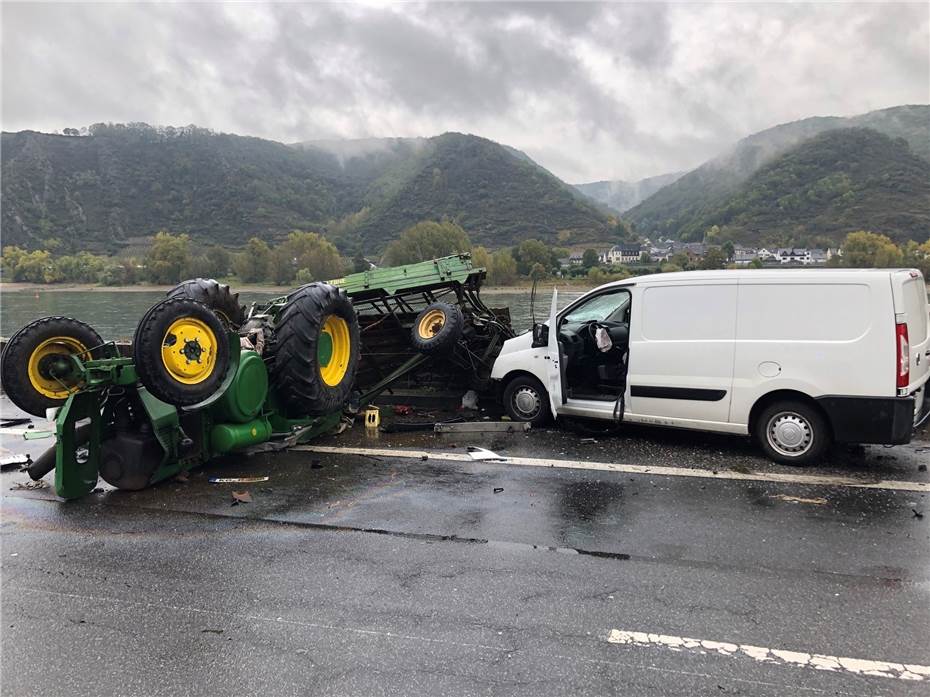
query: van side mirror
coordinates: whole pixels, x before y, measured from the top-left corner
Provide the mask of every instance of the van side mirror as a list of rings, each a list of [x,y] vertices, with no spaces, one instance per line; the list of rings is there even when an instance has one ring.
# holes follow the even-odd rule
[[[537,323],[533,325],[532,334],[533,336],[532,347],[536,348],[540,347],[544,347],[548,345],[548,338],[549,328],[546,324]]]

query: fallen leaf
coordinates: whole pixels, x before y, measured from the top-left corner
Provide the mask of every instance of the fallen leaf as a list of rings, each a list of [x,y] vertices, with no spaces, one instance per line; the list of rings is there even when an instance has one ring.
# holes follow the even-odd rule
[[[252,497],[248,491],[239,492],[233,491],[232,493],[232,497],[234,500],[233,505],[236,505],[240,503],[248,503],[252,502]]]

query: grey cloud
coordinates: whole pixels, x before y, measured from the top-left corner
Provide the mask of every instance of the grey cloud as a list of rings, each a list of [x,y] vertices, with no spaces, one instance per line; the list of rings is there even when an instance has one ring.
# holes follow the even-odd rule
[[[144,121],[161,124],[196,124],[220,130],[288,141],[343,137],[428,136],[448,130],[471,132],[518,147],[567,180],[643,177],[695,166],[746,134],[786,121],[817,114],[847,115],[898,103],[930,101],[929,8],[925,5],[688,5],[513,2],[410,4],[373,7],[335,4],[62,4],[3,4],[3,128],[53,130],[101,121]]]

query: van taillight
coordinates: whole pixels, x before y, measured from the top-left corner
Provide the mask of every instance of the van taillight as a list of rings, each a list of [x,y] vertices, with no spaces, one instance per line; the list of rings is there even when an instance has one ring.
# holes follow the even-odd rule
[[[897,379],[896,384],[898,388],[904,388],[908,387],[910,380],[909,371],[910,367],[909,350],[908,325],[905,323],[897,323],[896,328],[897,360]]]

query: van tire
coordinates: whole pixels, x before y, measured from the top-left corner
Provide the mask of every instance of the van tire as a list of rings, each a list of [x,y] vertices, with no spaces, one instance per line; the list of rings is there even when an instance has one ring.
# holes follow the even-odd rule
[[[819,463],[832,443],[832,435],[827,420],[817,407],[800,400],[782,400],[770,404],[760,412],[753,426],[753,433],[768,458],[778,463],[799,466],[806,466]]]
[[[503,396],[503,405],[507,414],[513,421],[530,423],[534,427],[546,424],[550,419],[549,397],[548,393],[539,380],[529,375],[519,375],[511,380],[504,389]],[[535,402],[535,406],[531,403]]]

